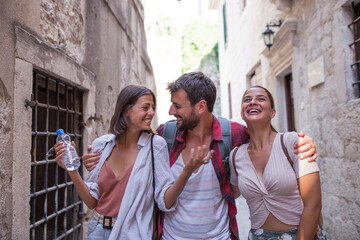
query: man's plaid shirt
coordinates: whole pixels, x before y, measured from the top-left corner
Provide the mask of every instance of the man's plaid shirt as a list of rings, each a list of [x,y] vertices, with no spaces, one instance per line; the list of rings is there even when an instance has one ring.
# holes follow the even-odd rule
[[[226,176],[225,170],[223,165],[222,160],[218,146],[218,142],[222,141],[222,137],[220,124],[217,118],[213,115],[213,124],[211,146],[209,147],[215,151],[212,157],[212,163],[220,185],[222,195],[228,203],[228,210],[229,220],[231,235],[231,239],[239,239],[238,229],[235,216],[237,212],[235,202],[232,191],[230,187],[229,176]],[[248,131],[246,127],[240,124],[235,122],[231,122],[231,129],[232,145],[231,150],[235,147],[243,144],[247,142],[249,138]],[[182,151],[186,147],[185,143],[186,135],[186,131],[177,131],[176,140],[169,154],[170,158],[170,167],[174,164]],[[164,124],[163,124],[158,127],[157,131],[160,136],[163,136]],[[160,221],[159,230],[160,234],[162,232],[163,216]]]

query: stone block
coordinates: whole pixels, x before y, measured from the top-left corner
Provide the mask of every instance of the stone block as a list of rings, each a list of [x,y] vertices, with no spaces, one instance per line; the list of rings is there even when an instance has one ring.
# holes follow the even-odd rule
[[[13,138],[14,144],[13,148],[17,150],[13,152],[13,167],[12,178],[13,204],[12,202],[13,209],[12,213],[13,217],[13,226],[12,239],[21,239],[26,236],[28,236],[29,222],[27,218],[21,217],[30,215],[29,200],[31,168],[30,166],[31,158],[30,154],[31,150],[31,131],[27,131],[31,129],[32,121],[32,109],[24,107],[25,99],[31,100],[32,82],[27,80],[28,76],[31,76],[33,71],[33,67],[30,63],[16,58],[15,62],[14,105],[14,134]]]

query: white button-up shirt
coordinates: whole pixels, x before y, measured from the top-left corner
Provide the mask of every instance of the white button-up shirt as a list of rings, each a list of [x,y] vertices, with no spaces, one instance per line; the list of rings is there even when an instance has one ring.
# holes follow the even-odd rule
[[[139,152],[135,162],[127,185],[119,211],[116,222],[111,232],[110,239],[151,239],[153,228],[153,221],[152,221],[154,202],[153,195],[153,181],[150,138],[151,140],[151,133],[143,132],[138,141]],[[177,202],[169,209],[165,208],[164,195],[167,189],[174,183],[169,164],[169,158],[166,141],[161,137],[156,134],[153,139],[153,147],[155,162],[155,199],[160,209],[165,212],[174,211],[177,204]],[[92,152],[100,152],[101,156],[98,164],[88,175],[85,182],[89,189],[90,193],[94,198],[99,199],[99,191],[97,182],[101,168],[108,157],[111,153],[115,145],[116,136],[112,134],[107,134],[95,139],[92,145]]]

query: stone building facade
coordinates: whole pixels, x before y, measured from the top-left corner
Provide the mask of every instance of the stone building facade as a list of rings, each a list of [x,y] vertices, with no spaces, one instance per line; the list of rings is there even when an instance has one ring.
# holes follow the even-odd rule
[[[0,63],[0,206],[0,239],[50,239],[55,238],[78,239],[82,235],[81,224],[83,215],[86,211],[76,201],[69,204],[76,196],[71,183],[55,166],[54,161],[44,155],[50,149],[55,139],[55,127],[62,127],[73,134],[81,155],[95,137],[107,132],[118,94],[123,87],[130,83],[140,83],[156,91],[152,68],[146,49],[146,39],[144,29],[144,11],[140,0],[123,1],[105,0],[96,1],[76,0],[32,0],[28,1],[1,1],[0,6],[0,42],[1,46]],[[75,226],[70,226],[72,222],[76,222]]]
[[[215,86],[216,86],[216,98],[212,113],[217,117],[221,117],[221,96],[220,79],[220,75],[218,67],[218,46],[216,45],[208,55],[204,56],[197,70],[202,72],[213,81]]]
[[[236,0],[212,0],[210,5],[219,9],[220,20],[219,43],[220,73],[222,104],[222,115],[240,121],[240,103],[243,92],[252,85],[263,85],[273,93],[278,114],[272,123],[278,131],[303,130],[315,140],[319,156],[317,161],[321,169],[322,195],[324,226],[331,239],[359,239],[360,233],[359,219],[360,215],[360,182],[358,175],[360,164],[359,158],[360,154],[360,102],[357,69],[359,57],[357,43],[352,44],[359,36],[358,24],[351,24],[359,15],[359,1],[345,0],[299,0],[295,1],[285,0],[254,0],[250,1]],[[262,35],[268,23],[278,23],[278,19],[282,21],[281,27],[271,27],[275,33],[273,46],[269,49],[265,47]]]

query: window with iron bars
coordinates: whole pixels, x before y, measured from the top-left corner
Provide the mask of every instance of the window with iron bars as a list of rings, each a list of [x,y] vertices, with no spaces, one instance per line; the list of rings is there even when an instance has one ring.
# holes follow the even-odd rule
[[[30,211],[30,239],[81,239],[82,235],[82,225],[81,221],[82,213],[82,203],[67,172],[57,165],[55,160],[55,156],[47,156],[47,152],[56,143],[56,129],[63,128],[65,132],[69,134],[76,145],[78,153],[82,153],[82,107],[83,91],[67,83],[48,75],[43,72],[38,70],[33,70],[32,129],[31,170]],[[81,175],[81,168],[79,169]]]
[[[352,3],[353,17],[353,21],[347,26],[352,30],[353,36],[353,42],[349,45],[354,51],[355,60],[353,64],[351,66],[355,72],[355,76],[356,76],[355,80],[352,84],[355,96],[359,98],[360,96],[360,4],[355,4],[353,1]]]

